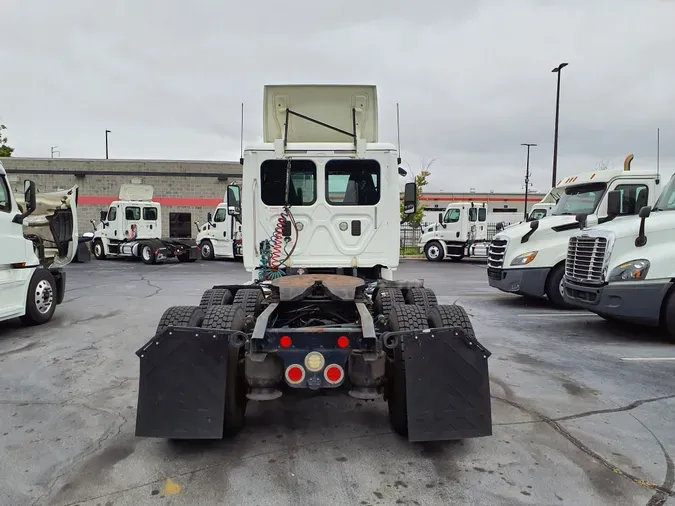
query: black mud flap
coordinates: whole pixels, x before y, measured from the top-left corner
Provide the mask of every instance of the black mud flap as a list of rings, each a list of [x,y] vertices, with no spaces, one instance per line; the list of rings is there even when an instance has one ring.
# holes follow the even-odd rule
[[[223,437],[223,429],[229,337],[232,331],[206,329],[187,327],[168,327],[136,352],[140,359],[140,370],[136,428],[135,436],[174,439],[219,439]]]
[[[408,439],[413,442],[462,439],[492,435],[491,406],[488,367],[490,352],[475,340],[470,340],[461,328],[443,328],[404,334],[402,340],[406,374],[406,389],[408,421]]]

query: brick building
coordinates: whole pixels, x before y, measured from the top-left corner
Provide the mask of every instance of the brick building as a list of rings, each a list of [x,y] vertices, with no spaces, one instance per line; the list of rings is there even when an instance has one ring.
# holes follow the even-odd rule
[[[98,222],[100,211],[106,209],[112,201],[117,199],[120,185],[124,183],[139,183],[152,185],[154,189],[154,200],[162,204],[162,237],[196,235],[195,220],[204,222],[208,213],[225,198],[227,184],[241,181],[242,167],[238,162],[198,161],[84,159],[49,158],[0,158],[14,191],[21,192],[24,179],[35,180],[38,192],[46,192],[69,188],[75,185],[79,186],[78,211],[78,224],[80,233],[92,230],[91,220]]]

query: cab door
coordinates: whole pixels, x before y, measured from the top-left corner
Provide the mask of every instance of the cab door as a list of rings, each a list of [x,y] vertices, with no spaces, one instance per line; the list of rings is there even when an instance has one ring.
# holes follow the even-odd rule
[[[440,228],[439,231],[440,238],[445,241],[459,241],[462,234],[462,215],[464,214],[464,210],[460,208],[448,208],[443,219],[444,228]]]
[[[3,244],[0,248],[0,319],[9,318],[21,312],[25,299],[24,294],[26,269],[13,269],[12,264],[26,262],[26,241],[23,235],[23,225],[12,221],[13,217],[20,212],[18,208],[12,201],[11,190],[4,175],[0,175],[0,244]]]
[[[209,232],[216,256],[232,256],[232,239],[229,225],[231,218],[228,214],[227,207],[221,205],[217,208],[211,224]]]
[[[106,238],[110,240],[119,239],[117,231],[118,231],[118,220],[117,205],[114,204],[109,207],[106,219],[102,227],[101,233],[101,237]]]

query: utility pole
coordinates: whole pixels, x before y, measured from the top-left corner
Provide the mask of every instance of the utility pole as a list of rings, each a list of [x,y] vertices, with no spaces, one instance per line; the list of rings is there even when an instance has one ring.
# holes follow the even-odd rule
[[[526,163],[525,184],[525,193],[524,218],[527,222],[528,214],[528,207],[527,209],[528,201],[529,182],[530,172],[529,168],[530,158],[530,148],[538,145],[533,143],[522,143],[521,146],[527,146],[527,159]]]
[[[112,132],[111,131],[106,129],[105,132],[105,143],[106,159],[108,159],[108,134]]]
[[[557,172],[558,143],[559,108],[560,96],[561,70],[569,64],[567,63],[561,63],[551,71],[557,74],[556,109],[555,116],[554,139],[553,168],[552,166],[552,188],[556,186]]]
[[[57,153],[59,156],[60,158],[60,152],[58,148],[58,146],[51,146],[50,148],[51,154],[51,158],[54,158],[54,154]]]

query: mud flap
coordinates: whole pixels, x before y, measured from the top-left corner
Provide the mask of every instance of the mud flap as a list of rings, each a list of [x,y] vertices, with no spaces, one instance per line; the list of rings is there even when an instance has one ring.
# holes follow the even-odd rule
[[[188,327],[168,327],[136,352],[140,359],[139,388],[135,436],[174,439],[219,439],[223,437],[223,430],[229,336],[233,331],[204,329]]]
[[[475,340],[470,340],[461,328],[444,328],[408,333],[402,336],[403,354],[405,363],[408,424],[408,439],[413,442],[461,439],[492,435],[491,406],[488,367],[488,358],[491,353]]]

